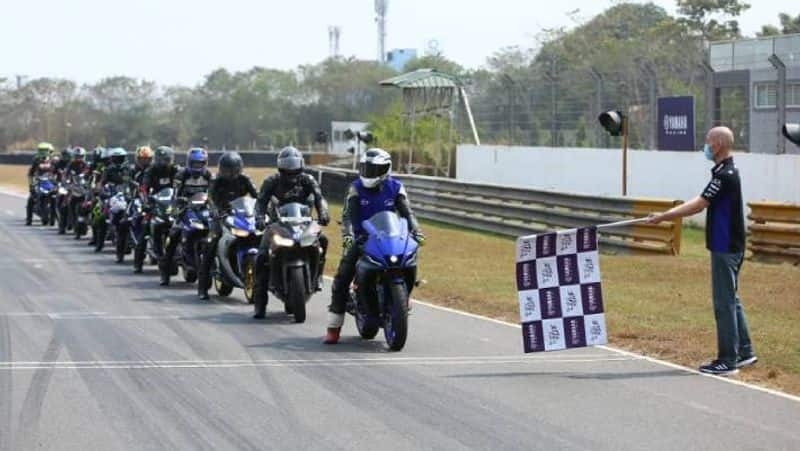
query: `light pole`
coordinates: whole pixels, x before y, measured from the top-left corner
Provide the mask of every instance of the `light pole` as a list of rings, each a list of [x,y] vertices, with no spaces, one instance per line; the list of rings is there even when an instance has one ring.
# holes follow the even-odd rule
[[[622,136],[622,195],[627,197],[627,164],[628,142],[629,128],[628,124],[629,120],[627,115],[620,111],[608,111],[601,114],[598,119],[602,127],[612,136]]]

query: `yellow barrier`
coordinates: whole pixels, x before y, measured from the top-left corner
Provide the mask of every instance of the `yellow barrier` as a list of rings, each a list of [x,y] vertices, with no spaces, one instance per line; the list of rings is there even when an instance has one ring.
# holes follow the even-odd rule
[[[750,229],[749,249],[754,260],[769,262],[785,262],[796,265],[800,265],[800,205],[796,205],[767,202],[752,202],[748,204],[751,212],[748,218],[752,221]]]

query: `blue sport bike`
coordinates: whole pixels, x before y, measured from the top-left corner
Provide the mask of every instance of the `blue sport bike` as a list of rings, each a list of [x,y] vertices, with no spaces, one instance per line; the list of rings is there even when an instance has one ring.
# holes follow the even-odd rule
[[[416,284],[417,268],[418,242],[409,234],[407,221],[393,212],[380,212],[362,223],[364,229],[368,236],[363,248],[363,252],[356,266],[356,275],[347,310],[355,319],[360,336],[365,339],[373,339],[382,327],[389,350],[400,351],[406,343],[408,332],[408,318],[410,293]]]

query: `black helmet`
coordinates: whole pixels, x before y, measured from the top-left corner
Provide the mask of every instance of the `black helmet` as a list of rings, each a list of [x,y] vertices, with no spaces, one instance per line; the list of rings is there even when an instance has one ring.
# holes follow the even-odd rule
[[[237,152],[225,152],[220,158],[218,165],[218,176],[223,179],[232,180],[243,173],[242,172],[244,165],[242,158]]]
[[[174,162],[174,150],[167,146],[160,146],[155,150],[154,166],[161,168],[167,168],[172,166]]]
[[[72,150],[69,148],[65,148],[61,150],[61,159],[64,161],[70,161],[72,157]]]
[[[281,177],[290,182],[294,183],[302,172],[304,167],[304,159],[302,153],[296,148],[289,146],[281,150],[277,158],[277,167]]]

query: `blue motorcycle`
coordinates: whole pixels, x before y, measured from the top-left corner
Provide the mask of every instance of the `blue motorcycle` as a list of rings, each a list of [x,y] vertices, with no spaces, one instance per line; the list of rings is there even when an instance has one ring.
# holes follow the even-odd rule
[[[409,296],[416,283],[418,244],[409,233],[407,221],[393,212],[382,212],[361,223],[368,236],[363,248],[363,253],[356,265],[355,287],[351,292],[348,312],[355,317],[357,328],[361,337],[365,339],[373,339],[382,327],[387,344],[392,351],[399,351],[405,346],[408,330]]]
[[[256,257],[263,232],[258,230],[255,223],[255,199],[248,197],[241,197],[231,202],[230,210],[222,223],[222,235],[219,241],[216,251],[215,267],[212,272],[216,292],[223,297],[229,296],[235,288],[242,288],[248,303],[253,304],[255,295],[255,285]]]
[[[175,226],[181,228],[181,237],[176,250],[172,273],[174,276],[178,266],[182,269],[184,280],[188,283],[193,283],[197,280],[198,270],[203,250],[203,243],[208,233],[209,227],[209,220],[208,197],[207,193],[198,193],[187,199],[179,199],[184,208]]]
[[[46,226],[55,224],[55,202],[57,191],[57,187],[49,175],[41,175],[36,178],[35,185],[35,191],[33,212],[41,219],[42,225]]]

